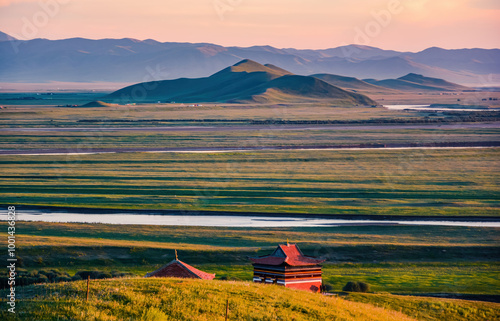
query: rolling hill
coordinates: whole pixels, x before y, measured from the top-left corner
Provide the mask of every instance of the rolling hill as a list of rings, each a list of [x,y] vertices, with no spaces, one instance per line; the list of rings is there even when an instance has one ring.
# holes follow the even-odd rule
[[[353,77],[342,76],[338,75],[326,74],[315,74],[311,76],[322,80],[330,84],[341,88],[347,90],[366,92],[389,93],[394,93],[398,91],[393,90],[383,87],[375,85]]]
[[[427,77],[417,74],[411,73],[396,79],[386,79],[382,80],[370,79],[364,79],[363,81],[379,87],[383,87],[394,90],[414,92],[417,91],[460,91],[469,89],[470,91],[471,88],[452,83],[442,79]]]
[[[25,287],[23,299],[16,303],[17,311],[22,311],[22,320],[61,320],[63,315],[65,320],[120,320],[159,321],[175,320],[180,321],[196,320],[201,321],[224,320],[228,301],[228,320],[294,320],[298,321],[315,320],[349,320],[384,321],[405,321],[416,320],[401,312],[374,306],[369,304],[354,302],[331,296],[327,296],[270,285],[258,285],[254,283],[227,281],[211,281],[191,279],[159,278],[152,279],[140,278],[131,279],[92,280],[88,302],[85,301],[85,281],[38,285]],[[3,319],[21,320],[4,309],[0,313]]]
[[[449,50],[438,48],[430,48],[416,53],[387,50],[366,46],[352,45],[320,50],[301,50],[290,48],[280,49],[269,46],[237,47],[231,46],[227,47],[208,43],[189,43],[161,42],[150,39],[142,40],[128,38],[118,39],[101,39],[97,40],[78,38],[55,40],[42,39],[24,40],[12,39],[0,32],[0,82],[20,83],[25,82],[39,83],[54,82],[110,82],[133,83],[156,80],[175,79],[182,77],[196,78],[207,77],[225,67],[247,58],[263,64],[270,64],[281,67],[297,75],[306,75],[327,73],[361,78],[389,79],[410,73],[421,74],[462,84],[493,85],[500,83],[500,49],[463,49]]]
[[[126,87],[110,94],[103,100],[122,103],[135,102],[152,102],[161,101],[168,102],[172,101],[189,103],[200,102],[247,102],[261,103],[292,102],[308,102],[322,100],[332,100],[345,103],[364,105],[376,105],[376,102],[366,96],[346,91],[314,77],[295,75],[285,70],[270,64],[263,65],[249,59],[245,59],[216,73],[209,77],[192,79],[184,78],[141,83]]]

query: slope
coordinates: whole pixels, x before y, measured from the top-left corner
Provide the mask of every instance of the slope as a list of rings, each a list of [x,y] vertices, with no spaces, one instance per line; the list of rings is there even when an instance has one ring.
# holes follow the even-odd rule
[[[123,88],[105,97],[106,100],[120,103],[135,102],[171,101],[184,102],[251,102],[264,103],[300,101],[339,100],[354,104],[373,105],[377,103],[365,96],[348,92],[314,77],[294,75],[285,70],[273,65],[262,65],[249,59],[245,59],[216,73],[209,77],[192,79],[183,78],[174,80],[169,80],[141,83]]]
[[[17,40],[17,39],[5,33],[0,31],[0,41],[8,41]]]
[[[449,82],[443,79],[436,78],[426,77],[422,75],[411,73],[397,79],[403,80],[422,85],[427,86],[436,87],[448,90],[456,91],[470,89],[470,88],[464,86]]]
[[[343,320],[398,321],[415,320],[401,313],[373,306],[369,304],[353,302],[337,298],[269,285],[258,285],[251,283],[224,281],[212,281],[189,279],[158,278],[154,279],[137,278],[130,279],[92,280],[89,301],[81,300],[85,296],[86,286],[85,281],[30,286],[25,288],[23,299],[16,303],[16,308],[22,312],[22,320],[60,320],[62,315],[65,319],[76,320],[176,320],[180,321],[197,320],[201,321],[216,320],[223,320],[226,312],[226,299],[229,300],[229,320]],[[1,309],[0,318],[7,319],[8,309]],[[8,319],[21,321],[21,316],[9,315]]]
[[[415,91],[458,91],[465,90],[470,88],[449,82],[443,79],[427,77],[418,74],[410,73],[402,77],[395,79],[386,79],[382,80],[370,79],[364,79],[363,81],[377,86],[395,90],[414,92]]]
[[[315,74],[311,76],[322,80],[334,86],[339,87],[345,89],[359,91],[367,92],[388,93],[395,93],[396,91],[383,87],[371,84],[357,78],[337,75],[329,74]]]

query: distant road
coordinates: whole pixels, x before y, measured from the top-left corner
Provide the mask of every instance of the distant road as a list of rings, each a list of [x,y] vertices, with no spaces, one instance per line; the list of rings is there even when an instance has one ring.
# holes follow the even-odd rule
[[[215,126],[176,126],[144,127],[137,126],[129,127],[109,127],[105,126],[99,127],[55,127],[33,128],[24,127],[10,128],[0,128],[0,132],[5,131],[28,132],[45,132],[49,131],[62,132],[85,132],[130,131],[247,131],[264,130],[268,131],[307,130],[340,130],[344,131],[351,130],[379,130],[402,129],[463,129],[486,128],[500,128],[500,122],[488,122],[484,123],[475,123],[431,124],[420,124],[370,125],[330,125],[320,124],[316,125],[312,124],[303,125],[283,124],[241,125]]]
[[[438,149],[461,148],[496,148],[500,147],[500,141],[486,141],[484,142],[458,142],[436,143],[425,143],[421,144],[417,143],[395,144],[363,144],[341,145],[315,145],[293,146],[282,145],[268,146],[223,147],[212,147],[214,148],[200,147],[172,148],[155,148],[151,147],[143,148],[114,148],[62,149],[41,149],[19,150],[0,150],[0,155],[72,155],[118,153],[144,152],[153,153],[212,153],[235,152],[258,151],[266,151],[289,150],[293,151],[302,150],[371,150],[378,149],[382,150],[399,149]]]

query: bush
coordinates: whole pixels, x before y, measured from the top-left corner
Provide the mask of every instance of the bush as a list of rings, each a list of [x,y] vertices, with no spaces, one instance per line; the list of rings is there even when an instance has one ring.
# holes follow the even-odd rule
[[[370,285],[366,283],[357,281],[353,281],[355,282],[349,282],[344,286],[342,290],[348,292],[368,292],[370,289]]]
[[[73,281],[77,281],[82,280],[81,276],[76,274],[71,278]]]
[[[331,285],[327,283],[323,283],[320,288],[321,292],[328,292],[332,291],[333,288],[332,285]]]

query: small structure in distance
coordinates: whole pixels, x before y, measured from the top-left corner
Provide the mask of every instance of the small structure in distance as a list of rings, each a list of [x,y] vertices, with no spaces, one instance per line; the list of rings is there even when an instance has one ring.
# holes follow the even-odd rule
[[[177,255],[177,251],[175,251],[176,258],[170,262],[162,267],[152,272],[147,273],[145,277],[165,277],[188,278],[203,279],[207,280],[211,280],[215,278],[215,274],[211,274],[197,269],[190,265],[183,262],[179,260]]]
[[[250,258],[254,269],[254,274],[253,281],[257,283],[274,284],[296,289],[305,290],[312,292],[318,292],[322,284],[322,273],[320,264],[326,260],[303,255],[296,244],[289,244],[287,241],[287,244],[279,244],[272,254],[264,256]]]

